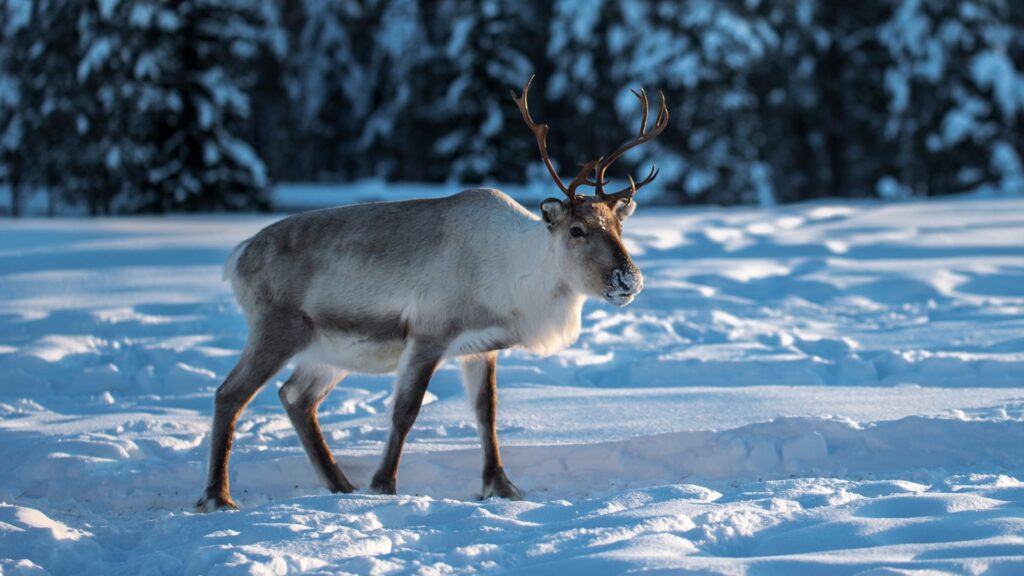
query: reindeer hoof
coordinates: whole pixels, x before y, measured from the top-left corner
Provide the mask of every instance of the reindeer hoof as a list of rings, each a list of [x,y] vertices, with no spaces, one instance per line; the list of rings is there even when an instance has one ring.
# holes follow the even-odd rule
[[[370,493],[386,495],[397,495],[396,487],[396,483],[395,479],[374,477],[369,490]]]
[[[356,487],[349,483],[339,484],[328,487],[330,492],[336,494],[348,494],[354,492]]]
[[[518,488],[509,480],[503,469],[499,467],[491,474],[489,479],[485,478],[482,493],[481,499],[485,499],[493,497],[505,498],[511,500],[517,501],[522,499],[522,495]]]
[[[204,494],[195,504],[195,509],[197,512],[206,513],[224,510],[238,510],[237,504],[227,495],[214,495]]]
[[[331,493],[342,493],[346,494],[354,492],[356,489],[338,469],[336,474],[328,481],[327,486]]]

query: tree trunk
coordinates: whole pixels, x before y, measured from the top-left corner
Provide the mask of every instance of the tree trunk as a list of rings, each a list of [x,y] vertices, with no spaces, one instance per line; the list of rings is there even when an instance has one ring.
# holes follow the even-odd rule
[[[10,185],[11,215],[13,218],[17,218],[21,217],[23,208],[22,204],[23,200],[23,190],[20,183],[12,181]]]
[[[844,128],[845,123],[843,95],[843,74],[844,58],[837,41],[833,41],[829,44],[824,60],[824,94],[826,117],[825,150],[829,167],[828,195],[832,197],[841,197],[846,195],[845,153]],[[839,7],[827,2],[824,14],[824,24],[830,30],[839,30]]]

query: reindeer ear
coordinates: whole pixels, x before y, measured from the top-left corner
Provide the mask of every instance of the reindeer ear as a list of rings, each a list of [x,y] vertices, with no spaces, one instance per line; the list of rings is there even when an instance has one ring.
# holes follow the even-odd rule
[[[620,221],[624,221],[634,213],[637,205],[635,200],[623,198],[616,201],[612,208],[613,211]]]
[[[568,216],[569,210],[565,202],[556,198],[549,198],[542,201],[540,206],[543,218],[549,228],[553,228],[563,221]]]

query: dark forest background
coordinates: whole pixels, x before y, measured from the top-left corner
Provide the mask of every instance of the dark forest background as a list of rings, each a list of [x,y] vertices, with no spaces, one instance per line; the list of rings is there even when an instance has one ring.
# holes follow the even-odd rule
[[[1024,185],[1024,2],[993,0],[724,1],[612,0],[0,0],[0,181],[10,192],[9,211],[19,214],[29,194],[46,194],[51,212],[74,206],[91,214],[268,208],[268,189],[276,182],[348,182],[368,178],[396,181],[471,183],[547,182],[532,139],[508,94],[534,72],[538,78],[530,97],[533,116],[552,125],[548,143],[562,172],[574,174],[578,163],[608,152],[635,132],[639,110],[629,87],[666,92],[672,123],[659,140],[620,161],[616,178],[656,160],[662,171],[651,196],[668,203],[775,203],[829,196],[899,198],[967,192],[1019,194]]]

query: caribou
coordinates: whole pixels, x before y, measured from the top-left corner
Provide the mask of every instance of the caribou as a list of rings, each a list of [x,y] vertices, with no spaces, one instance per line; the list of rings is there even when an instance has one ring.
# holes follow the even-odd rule
[[[400,456],[434,371],[446,358],[460,361],[468,398],[475,414],[483,451],[482,497],[521,498],[521,493],[504,472],[496,430],[496,352],[516,346],[546,356],[573,344],[580,334],[583,301],[591,296],[621,307],[630,303],[643,288],[643,278],[621,240],[622,223],[636,210],[635,193],[659,175],[655,166],[641,183],[629,176],[627,188],[606,193],[606,170],[627,151],[654,139],[667,127],[669,115],[663,92],[654,125],[648,126],[649,101],[644,90],[634,91],[642,111],[639,133],[608,156],[588,161],[566,186],[547,154],[547,125],[534,122],[526,104],[533,76],[513,100],[536,139],[542,161],[564,197],[543,199],[538,217],[498,189],[471,189],[445,198],[373,203],[317,210],[287,217],[270,225],[234,248],[223,269],[250,328],[240,359],[216,392],[207,484],[195,507],[201,511],[238,508],[230,496],[228,463],[237,418],[256,393],[291,361],[295,368],[278,394],[316,473],[332,493],[349,493],[356,489],[339,466],[326,443],[316,415],[323,398],[350,372],[396,374],[389,434],[382,459],[368,489],[373,493],[395,494]],[[593,196],[579,193],[581,186],[595,189]]]

